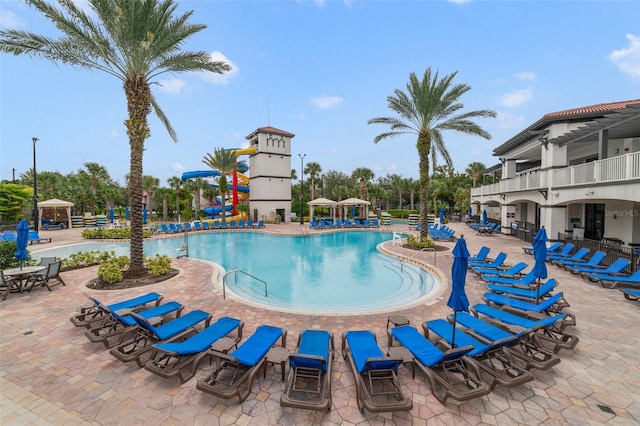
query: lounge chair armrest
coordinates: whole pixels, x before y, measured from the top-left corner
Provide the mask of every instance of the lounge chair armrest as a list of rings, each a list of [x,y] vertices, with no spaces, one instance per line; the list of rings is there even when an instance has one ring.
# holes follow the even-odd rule
[[[216,357],[230,361],[237,364],[240,364],[240,361],[236,358],[230,355],[211,349],[209,351],[208,349],[208,354]]]
[[[467,346],[456,348],[452,348],[444,352],[443,359],[446,360],[458,358],[463,356],[474,349],[473,345],[469,345]]]
[[[325,362],[325,358],[321,356],[309,354],[299,353],[294,353],[289,355],[290,359],[294,357],[311,359],[319,361]]]

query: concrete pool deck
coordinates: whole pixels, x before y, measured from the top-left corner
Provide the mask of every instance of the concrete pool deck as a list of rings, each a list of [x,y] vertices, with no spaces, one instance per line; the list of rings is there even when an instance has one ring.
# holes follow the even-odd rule
[[[11,294],[0,306],[0,425],[55,424],[164,424],[250,425],[347,424],[633,424],[640,423],[640,332],[640,303],[626,300],[618,290],[605,289],[549,264],[549,277],[559,280],[559,289],[572,306],[566,309],[577,317],[577,325],[566,330],[581,338],[576,350],[559,352],[562,362],[548,371],[534,371],[535,381],[510,389],[498,387],[489,395],[464,403],[449,402],[445,407],[437,401],[420,373],[412,380],[410,369],[402,367],[399,372],[405,391],[413,400],[413,411],[400,413],[362,414],[357,409],[354,380],[347,363],[339,355],[332,371],[332,410],[326,413],[280,407],[279,400],[284,386],[278,369],[268,366],[266,378],[255,379],[250,397],[241,405],[236,399],[223,400],[195,389],[196,380],[212,367],[202,362],[195,378],[181,385],[175,380],[166,380],[134,365],[124,364],[112,357],[102,345],[89,342],[81,329],[74,327],[68,320],[86,300],[84,292],[110,302],[153,291],[184,304],[187,310],[201,309],[212,313],[214,317],[231,316],[245,321],[245,338],[261,323],[288,329],[287,348],[293,351],[300,331],[307,328],[327,329],[333,332],[339,354],[341,333],[348,330],[367,329],[375,333],[381,346],[386,344],[386,321],[389,313],[351,316],[315,316],[284,313],[252,307],[231,299],[223,300],[221,294],[212,284],[218,275],[210,263],[184,258],[172,262],[182,273],[176,278],[153,286],[107,292],[87,289],[84,284],[96,275],[96,267],[61,273],[67,285],[21,294]],[[476,253],[482,245],[491,247],[492,255],[505,250],[510,265],[522,260],[533,265],[533,258],[520,248],[528,244],[509,236],[478,236],[464,224],[452,223],[457,237],[464,233],[471,253]],[[425,305],[394,311],[418,325],[427,320],[444,317],[451,312],[445,302],[449,293],[447,289],[442,296]],[[81,229],[41,232],[41,237],[52,237],[53,242],[40,248],[79,242]],[[471,305],[480,302],[486,286],[473,274],[467,274],[467,292]],[[436,266],[449,278],[452,262],[450,251],[436,254]],[[300,224],[267,225],[268,232],[299,233]],[[434,254],[426,252],[415,255],[423,262],[433,264]],[[389,243],[385,247],[398,254],[415,253]],[[407,225],[392,225],[389,230],[407,231]],[[440,243],[452,247],[454,243]]]

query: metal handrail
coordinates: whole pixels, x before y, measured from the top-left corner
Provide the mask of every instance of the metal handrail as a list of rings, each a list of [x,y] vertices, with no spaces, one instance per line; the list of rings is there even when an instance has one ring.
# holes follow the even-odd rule
[[[226,279],[227,275],[233,273],[235,274],[239,272],[256,280],[259,281],[264,284],[265,293],[265,297],[267,297],[267,283],[263,280],[256,277],[240,269],[237,269],[233,270],[227,271],[223,277],[223,299],[226,299]]]
[[[413,255],[407,259],[402,262],[400,266],[400,271],[403,272],[403,268],[404,264],[410,261],[423,251],[427,251],[432,250],[434,251],[434,267],[436,263],[436,256],[437,250],[434,248],[428,248],[426,247],[421,249]]]

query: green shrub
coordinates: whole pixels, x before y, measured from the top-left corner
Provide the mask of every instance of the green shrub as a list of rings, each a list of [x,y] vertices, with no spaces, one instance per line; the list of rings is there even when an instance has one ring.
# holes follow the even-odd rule
[[[65,270],[76,269],[95,265],[102,264],[116,258],[114,251],[99,251],[95,250],[81,253],[73,253],[67,258],[62,258],[62,269]]]
[[[123,273],[119,263],[118,259],[114,259],[101,264],[98,270],[98,275],[101,281],[105,283],[112,284],[123,280]]]
[[[0,241],[0,269],[7,269],[19,266],[21,262],[14,257],[17,248],[17,244],[13,241]]]
[[[171,259],[166,255],[158,255],[149,258],[145,258],[145,267],[151,275],[157,276],[162,275],[168,273],[171,269]]]
[[[92,228],[90,229],[86,229],[82,231],[82,237],[85,239],[130,239],[130,228]],[[143,237],[147,238],[151,237],[151,231],[147,229],[143,229]]]
[[[433,248],[435,247],[435,242],[430,239],[421,239],[412,234],[408,234],[406,246],[410,248],[416,249]]]

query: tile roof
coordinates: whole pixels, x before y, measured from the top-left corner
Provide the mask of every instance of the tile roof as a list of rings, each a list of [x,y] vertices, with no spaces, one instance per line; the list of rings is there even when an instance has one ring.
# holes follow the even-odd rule
[[[640,99],[634,99],[636,100],[619,101],[615,102],[605,103],[582,107],[561,111],[548,113],[543,116],[544,118],[563,117],[567,117],[579,115],[598,113],[607,112],[626,108],[628,105],[640,103]]]
[[[267,127],[261,127],[252,132],[251,134],[246,137],[246,139],[248,139],[252,138],[255,134],[260,133],[269,133],[276,134],[292,138],[296,135],[295,134],[269,126],[265,126]]]

